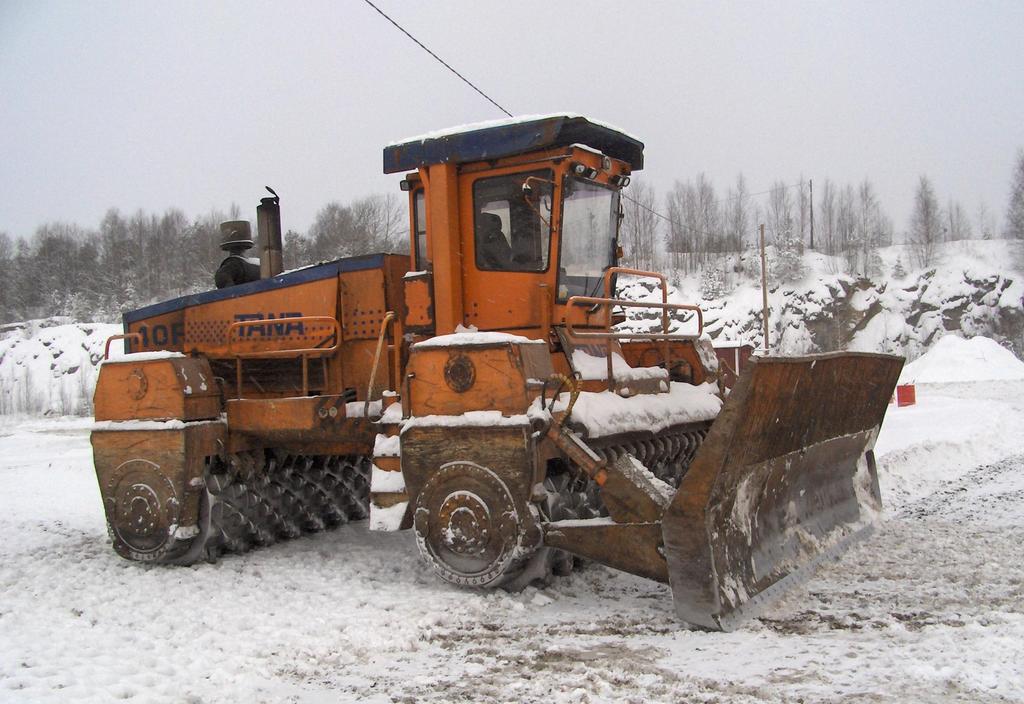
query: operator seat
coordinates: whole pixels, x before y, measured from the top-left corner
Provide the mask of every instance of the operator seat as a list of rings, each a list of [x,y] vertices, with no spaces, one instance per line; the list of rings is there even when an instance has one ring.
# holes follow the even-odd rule
[[[490,269],[509,270],[513,268],[512,251],[508,241],[502,231],[501,217],[492,213],[481,213],[477,215],[476,230],[477,265],[483,268]]]

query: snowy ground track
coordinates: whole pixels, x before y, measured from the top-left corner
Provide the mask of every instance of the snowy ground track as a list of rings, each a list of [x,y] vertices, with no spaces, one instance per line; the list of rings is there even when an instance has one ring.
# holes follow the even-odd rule
[[[734,633],[686,631],[675,618],[669,587],[593,564],[547,586],[515,592],[458,589],[437,580],[429,566],[420,561],[410,532],[372,534],[361,521],[191,569],[134,563],[116,556],[106,539],[103,510],[91,461],[87,421],[28,420],[0,426],[0,532],[0,701],[27,702],[323,702],[715,702],[1024,703],[1024,388],[1021,382],[934,391],[918,386],[918,406],[890,410],[878,444],[879,473],[887,512],[872,536]],[[565,473],[567,501],[582,504],[582,486]]]

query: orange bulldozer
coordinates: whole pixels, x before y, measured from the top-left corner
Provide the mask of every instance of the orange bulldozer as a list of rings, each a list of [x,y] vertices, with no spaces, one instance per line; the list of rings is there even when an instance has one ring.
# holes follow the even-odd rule
[[[114,549],[128,560],[189,564],[366,518],[372,530],[413,530],[422,557],[447,581],[464,586],[515,588],[568,573],[584,558],[671,585],[678,617],[699,627],[730,629],[788,584],[868,530],[881,503],[872,449],[903,361],[900,357],[860,353],[755,358],[730,390],[719,383],[717,360],[697,306],[670,302],[664,276],[619,267],[620,192],[643,165],[643,144],[620,131],[577,115],[553,115],[466,127],[393,144],[384,149],[384,172],[400,174],[409,199],[409,253],[351,257],[282,272],[280,203],[264,197],[256,211],[261,270],[249,281],[148,306],[124,314],[124,355],[103,362],[95,395],[94,460]],[[626,277],[648,277],[660,287],[660,303],[615,299],[618,281]],[[646,324],[624,326],[625,311]]]

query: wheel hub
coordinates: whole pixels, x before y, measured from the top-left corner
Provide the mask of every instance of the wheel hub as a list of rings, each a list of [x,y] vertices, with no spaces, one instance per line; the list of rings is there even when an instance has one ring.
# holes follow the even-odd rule
[[[116,538],[124,545],[134,558],[143,560],[156,555],[170,540],[169,528],[177,523],[180,508],[178,499],[170,480],[161,473],[158,466],[146,460],[129,460],[116,469],[109,481],[111,488],[109,501],[113,501],[113,509],[110,513],[112,530]]]
[[[489,586],[499,583],[516,557],[524,532],[524,525],[508,487],[493,471],[470,462],[454,462],[443,466],[431,476],[417,496],[414,525],[421,554],[445,580],[455,584],[470,586]]]
[[[444,546],[453,552],[462,555],[479,555],[486,547],[491,534],[489,509],[481,498],[470,492],[456,491],[446,497],[441,506],[438,517],[441,527],[440,534]]]

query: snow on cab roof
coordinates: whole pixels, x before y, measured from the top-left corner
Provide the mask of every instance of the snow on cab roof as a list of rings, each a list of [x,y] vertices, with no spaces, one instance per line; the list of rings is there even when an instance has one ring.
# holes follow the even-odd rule
[[[475,122],[441,129],[410,137],[390,142],[387,146],[395,146],[412,142],[445,137],[466,132],[471,132],[491,128],[512,126],[527,123],[561,118],[568,119],[582,119],[592,124],[617,132],[626,137],[639,142],[639,138],[612,124],[586,117],[581,114],[569,111],[563,111],[545,114],[537,114]]]
[[[439,163],[463,163],[500,158],[542,149],[582,144],[615,158],[628,162],[635,171],[643,168],[643,143],[635,137],[616,127],[569,112],[544,115],[530,115],[464,125],[431,132],[390,143],[384,150],[384,173],[393,173],[412,170],[425,165]]]

